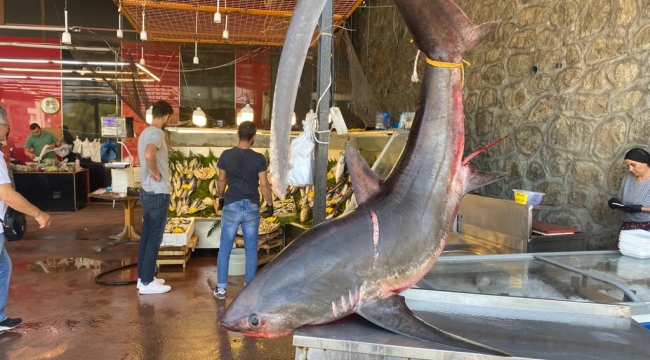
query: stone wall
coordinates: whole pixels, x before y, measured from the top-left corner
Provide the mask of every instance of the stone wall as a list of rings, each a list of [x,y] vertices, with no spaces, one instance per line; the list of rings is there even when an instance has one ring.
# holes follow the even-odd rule
[[[547,207],[535,215],[547,221],[577,227],[588,234],[590,250],[611,248],[615,244],[621,213],[608,209],[606,201],[616,194],[625,169],[622,157],[633,146],[650,147],[650,1],[642,0],[456,0],[474,23],[501,21],[495,34],[469,54],[465,85],[466,154],[500,137],[510,135],[504,142],[476,158],[472,163],[480,169],[509,172],[508,178],[479,190],[485,195],[513,199],[512,189],[517,188],[546,192],[543,203]],[[410,81],[416,50],[398,12],[390,0],[365,1],[367,6],[358,9],[353,19],[355,46],[370,83],[381,106],[395,117],[402,110],[414,110],[421,86]],[[418,71],[421,77],[424,70],[424,59],[419,58]]]

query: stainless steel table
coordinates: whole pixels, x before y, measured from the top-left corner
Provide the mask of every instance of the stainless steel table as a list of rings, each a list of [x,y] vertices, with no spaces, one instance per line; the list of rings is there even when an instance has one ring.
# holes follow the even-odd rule
[[[631,318],[630,306],[519,298],[499,297],[486,295],[453,293],[416,289],[410,289],[404,293],[410,308],[425,321],[446,331],[507,351],[513,355],[512,359],[540,359],[559,360],[650,359],[650,332]],[[383,330],[355,315],[327,325],[304,327],[294,333],[295,359],[503,359],[497,356],[469,353],[458,349],[412,339]]]

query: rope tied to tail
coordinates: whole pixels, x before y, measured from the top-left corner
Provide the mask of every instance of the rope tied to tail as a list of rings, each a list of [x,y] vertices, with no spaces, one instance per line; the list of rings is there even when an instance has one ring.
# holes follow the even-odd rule
[[[464,86],[465,72],[465,67],[463,66],[467,65],[469,66],[472,64],[466,60],[462,60],[462,62],[460,63],[452,63],[444,62],[433,60],[427,57],[426,60],[427,64],[428,64],[435,67],[446,68],[460,68],[462,73],[461,86]]]

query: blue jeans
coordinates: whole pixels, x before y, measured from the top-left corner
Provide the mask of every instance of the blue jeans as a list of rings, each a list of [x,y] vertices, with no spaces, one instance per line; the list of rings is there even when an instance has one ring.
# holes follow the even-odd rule
[[[140,200],[143,207],[143,228],[139,244],[138,261],[138,277],[145,286],[153,280],[155,274],[157,257],[162,240],[167,219],[168,210],[170,202],[170,194],[160,194],[148,193],[143,190],[140,193]]]
[[[241,223],[244,238],[245,258],[245,284],[251,281],[255,274],[257,267],[257,250],[259,234],[260,213],[258,204],[253,203],[249,200],[245,199],[227,205],[222,209],[220,247],[218,252],[217,269],[217,287],[226,289],[230,256],[236,234]]]
[[[0,246],[0,321],[3,321],[7,319],[7,316],[4,311],[6,307],[8,295],[12,264],[7,251],[4,245],[5,241],[5,237],[4,234],[0,234],[0,237],[2,242]]]

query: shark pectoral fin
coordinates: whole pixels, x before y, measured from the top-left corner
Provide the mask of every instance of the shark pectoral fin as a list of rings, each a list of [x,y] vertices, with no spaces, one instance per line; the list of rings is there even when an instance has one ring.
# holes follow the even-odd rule
[[[356,312],[367,320],[387,330],[417,339],[446,345],[474,352],[502,356],[512,356],[505,352],[453,334],[448,333],[428,324],[417,317],[406,305],[404,297],[397,295],[393,295],[385,299],[375,299],[363,304]]]
[[[472,165],[468,164],[463,166],[462,171],[467,172],[465,177],[466,181],[464,186],[463,193],[464,194],[481,187],[496,181],[508,175],[508,173],[504,172],[485,172],[476,170]]]
[[[366,200],[379,192],[381,184],[381,181],[378,177],[372,170],[360,153],[348,142],[345,146],[345,158],[347,167],[351,178],[355,196],[358,204],[363,204]]]

